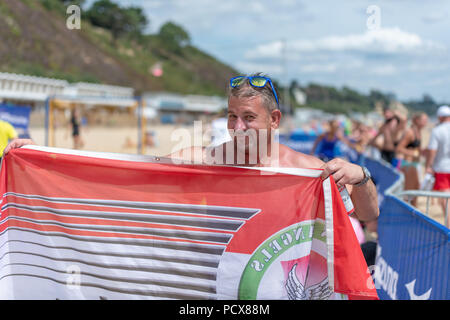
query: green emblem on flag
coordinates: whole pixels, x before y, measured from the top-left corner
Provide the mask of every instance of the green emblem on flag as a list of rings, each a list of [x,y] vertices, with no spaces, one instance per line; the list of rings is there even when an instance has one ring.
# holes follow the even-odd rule
[[[317,221],[313,224],[310,220],[296,224],[278,232],[260,245],[251,256],[242,274],[238,291],[238,298],[245,300],[253,300],[257,299],[257,292],[262,278],[271,264],[280,256],[289,249],[297,245],[316,239],[326,243],[325,226],[322,222]]]

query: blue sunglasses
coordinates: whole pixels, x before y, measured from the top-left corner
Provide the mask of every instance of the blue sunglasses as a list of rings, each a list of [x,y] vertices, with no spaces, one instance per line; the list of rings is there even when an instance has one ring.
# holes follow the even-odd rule
[[[230,79],[230,86],[233,88],[237,87],[243,84],[247,78],[249,81],[250,85],[257,88],[261,88],[265,86],[268,81],[270,85],[275,98],[278,106],[279,106],[279,102],[275,89],[271,80],[272,79],[262,76],[249,76],[251,77],[243,76],[238,76]]]

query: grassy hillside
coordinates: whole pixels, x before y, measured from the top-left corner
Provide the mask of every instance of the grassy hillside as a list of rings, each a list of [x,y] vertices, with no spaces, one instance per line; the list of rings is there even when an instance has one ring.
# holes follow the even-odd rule
[[[236,71],[193,46],[183,47],[181,52],[175,53],[165,49],[158,36],[146,35],[138,39],[122,37],[115,41],[108,30],[92,26],[85,18],[81,23],[81,30],[69,30],[66,26],[65,8],[57,0],[0,0],[0,71],[11,72],[63,79],[73,82],[81,81],[103,83],[135,87],[137,93],[145,91],[167,91],[183,93],[224,95],[226,82]],[[154,77],[150,71],[152,66],[158,62],[162,63],[164,73],[162,77]]]

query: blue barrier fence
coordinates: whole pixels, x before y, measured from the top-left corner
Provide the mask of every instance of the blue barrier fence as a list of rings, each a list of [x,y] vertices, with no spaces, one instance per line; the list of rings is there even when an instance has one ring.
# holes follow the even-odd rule
[[[279,142],[299,152],[309,154],[312,148],[317,137],[316,135],[298,134],[286,135],[280,134],[279,137]]]
[[[29,126],[31,107],[29,106],[20,106],[5,104],[0,104],[0,119],[9,123],[14,127],[18,134],[20,138],[29,138]]]
[[[450,230],[444,226],[426,216],[419,211],[391,193],[392,187],[401,183],[402,176],[395,168],[383,162],[367,158],[360,154],[355,157],[354,150],[343,148],[342,155],[352,161],[366,166],[370,171],[377,188],[380,211],[380,216],[378,220],[378,238],[376,264],[374,272],[375,284],[380,299],[387,299],[412,300],[417,299],[446,300],[450,299]],[[316,136],[304,135],[290,140],[288,136],[280,136],[280,143],[284,143],[295,150],[309,154]]]
[[[379,195],[380,215],[378,222],[378,238],[376,264],[374,275],[377,289],[380,299],[411,300],[421,299],[440,300],[448,300],[450,296],[449,275],[450,277],[450,230],[444,226],[431,219],[407,203],[390,193],[389,188],[400,180],[400,175],[392,166],[367,158],[365,164],[369,169],[374,177]]]
[[[419,299],[446,300],[450,298],[449,289],[449,230],[435,222],[401,200],[390,194],[385,197],[383,208],[378,221],[378,231],[379,239],[377,249],[375,276],[375,282],[380,299],[387,299],[412,300]]]

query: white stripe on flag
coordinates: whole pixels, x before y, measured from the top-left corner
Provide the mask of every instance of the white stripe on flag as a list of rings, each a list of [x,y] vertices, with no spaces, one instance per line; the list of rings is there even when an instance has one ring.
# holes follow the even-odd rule
[[[331,182],[330,178],[325,179],[323,182],[324,199],[325,217],[326,240],[327,244],[327,259],[328,275],[329,285],[330,289],[334,292],[334,249],[333,216],[333,202],[331,190]]]

